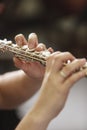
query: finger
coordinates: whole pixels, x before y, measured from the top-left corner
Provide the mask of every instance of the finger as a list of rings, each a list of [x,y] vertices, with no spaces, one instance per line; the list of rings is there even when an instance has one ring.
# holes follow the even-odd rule
[[[61,75],[62,73],[61,77],[64,81],[66,78],[69,78],[67,77],[78,71],[80,71],[80,67],[81,68],[85,65],[86,61],[86,59],[82,58],[84,59],[78,59],[80,60],[76,59],[70,63],[68,64],[64,67],[63,68],[61,71]],[[64,77],[64,75],[65,75],[65,76]]]
[[[46,45],[42,43],[39,43],[36,48],[35,50],[38,51],[42,51],[46,50]]]
[[[48,50],[50,53],[53,53],[54,51],[52,47],[49,47]]]
[[[36,34],[35,33],[31,33],[28,37],[28,47],[31,49],[36,48],[38,44],[38,39]]]
[[[58,51],[51,54],[50,54],[50,56],[46,57],[46,69],[50,70],[50,68],[53,68],[53,65],[54,65],[55,56],[58,55],[59,53]],[[52,69],[51,69],[52,70]]]
[[[51,56],[48,57],[47,60],[48,63],[46,64],[52,65],[52,68],[54,68],[54,73],[56,71],[57,72],[61,70],[64,66],[64,63],[68,61],[68,60],[73,61],[75,58],[71,53],[67,52],[60,53],[59,51],[52,53]]]
[[[77,72],[73,74],[65,81],[64,86],[67,86],[67,89],[70,89],[75,83],[81,79],[86,76],[87,72],[87,69],[83,69],[83,70]],[[65,87],[65,89],[66,89],[66,88]]]
[[[21,68],[21,67],[23,63],[21,60],[15,57],[13,59],[14,63],[17,68]]]
[[[15,36],[15,40],[18,45],[21,46],[22,46],[27,44],[27,40],[25,38],[23,34],[19,34]]]

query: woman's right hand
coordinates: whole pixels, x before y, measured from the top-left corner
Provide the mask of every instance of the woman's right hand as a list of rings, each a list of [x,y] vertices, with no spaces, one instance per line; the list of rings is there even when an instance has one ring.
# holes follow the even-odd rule
[[[79,80],[84,77],[87,73],[87,69],[82,69],[80,72],[79,70],[85,65],[86,61],[86,59],[76,59],[71,53],[67,52],[59,53],[60,52],[56,52],[52,54],[51,55],[51,56],[47,58],[46,70],[44,78],[40,92],[40,95],[36,104],[35,108],[38,112],[39,111],[41,117],[42,115],[43,119],[48,120],[46,119],[50,120],[57,116],[63,108],[64,106],[68,95],[71,87]],[[70,63],[65,66],[64,65],[69,59]],[[38,115],[39,117],[39,114]]]
[[[63,108],[65,104],[67,97],[69,93],[70,89],[74,83],[81,79],[82,78],[87,74],[87,69],[82,70],[80,71],[76,71],[79,70],[86,62],[86,60],[84,59],[76,59],[73,55],[68,52],[61,53],[57,52],[56,52],[52,54],[47,59],[46,69],[44,77],[40,91],[39,96],[35,104],[34,104],[32,109],[30,110],[19,124],[16,130],[25,130],[23,129],[30,130],[28,129],[35,130],[46,130],[50,121],[58,115]],[[64,65],[69,59],[71,62],[65,66]]]

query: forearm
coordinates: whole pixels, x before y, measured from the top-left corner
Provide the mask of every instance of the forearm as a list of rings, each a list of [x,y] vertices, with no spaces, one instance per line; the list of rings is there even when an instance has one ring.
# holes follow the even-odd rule
[[[15,130],[46,130],[49,123],[47,122],[45,118],[44,117],[44,121],[42,118],[43,118],[42,116],[39,120],[37,115],[37,117],[34,117],[29,114],[24,118],[23,119],[16,128]]]
[[[85,64],[86,60],[85,59],[75,60],[74,61],[74,57],[71,54],[67,53],[60,53],[60,56],[59,53],[54,53],[50,58],[49,56],[46,66],[46,70],[43,81],[40,91],[39,96],[36,102],[30,112],[28,113],[27,114],[19,124],[15,130],[46,130],[47,126],[48,126],[49,122],[57,116],[58,116],[61,110],[63,109],[67,99],[70,89],[74,83],[80,79],[85,76],[87,70],[82,70],[79,72],[74,73],[76,69],[81,67]],[[67,74],[67,70],[69,69],[68,73],[69,74],[65,76],[61,75],[60,70],[62,68],[64,61],[67,61],[67,59],[73,60],[70,66],[68,63],[62,70],[62,72],[66,72],[63,74]],[[59,63],[61,64],[58,64]],[[68,69],[67,68],[68,66]]]
[[[37,105],[35,105],[31,110],[28,114],[27,112],[27,114],[22,120],[16,128],[15,130],[46,130],[48,126],[48,125],[51,120],[52,119],[48,118],[48,114],[44,115],[43,114],[43,110],[46,111],[46,109],[45,108],[41,109],[41,106]]]
[[[48,90],[46,89],[44,89],[40,91],[39,96],[36,102],[33,107],[25,116],[16,128],[15,130],[46,130],[50,122],[54,117],[55,119],[54,112],[55,114],[54,109],[54,107],[55,103],[54,104],[52,100],[53,99],[54,101],[54,98],[52,97],[53,98],[49,100],[48,95],[50,96]],[[57,114],[60,112],[60,108],[59,111]],[[48,88],[48,86],[45,87]],[[51,104],[51,102],[53,103],[53,104]],[[56,93],[55,94],[56,96]]]
[[[4,108],[2,109],[7,108],[5,109],[9,108],[13,108],[20,104],[21,103],[26,100],[30,97],[37,91],[40,86],[41,82],[38,82],[37,80],[29,78],[23,71],[19,70],[19,71],[10,72],[5,74],[0,77],[0,108]]]

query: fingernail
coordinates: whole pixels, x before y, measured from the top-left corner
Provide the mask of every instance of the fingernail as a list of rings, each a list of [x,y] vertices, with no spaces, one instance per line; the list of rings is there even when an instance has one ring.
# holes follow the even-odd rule
[[[22,46],[22,41],[19,37],[19,39],[17,39],[17,44],[20,46]]]
[[[37,35],[35,33],[31,33],[29,36],[28,40],[29,42],[29,48],[32,49],[36,47],[37,45]]]
[[[19,36],[18,34],[16,38],[15,36],[15,39],[16,43],[20,46],[22,46],[22,34],[19,34]]]
[[[29,43],[29,48],[31,49],[35,48],[35,43],[33,41]]]
[[[45,50],[43,46],[38,46],[36,49],[36,51],[41,51]]]

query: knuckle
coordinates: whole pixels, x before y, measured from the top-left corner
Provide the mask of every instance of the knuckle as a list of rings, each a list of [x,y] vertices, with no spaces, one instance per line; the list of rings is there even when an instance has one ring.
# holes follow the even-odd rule
[[[66,66],[64,69],[65,72],[70,73],[71,69],[69,66]]]
[[[70,85],[71,83],[72,85],[75,81],[74,77],[72,78],[73,77],[69,78]]]
[[[72,56],[72,54],[71,53],[67,51],[66,53],[65,51],[66,55],[68,55]]]
[[[44,49],[46,49],[46,45],[42,43],[38,44],[38,47],[40,47]]]

